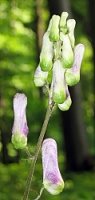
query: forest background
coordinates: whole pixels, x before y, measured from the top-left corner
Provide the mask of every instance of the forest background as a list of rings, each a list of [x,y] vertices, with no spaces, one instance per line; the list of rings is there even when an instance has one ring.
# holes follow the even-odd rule
[[[22,198],[24,192],[26,180],[28,173],[31,161],[27,160],[25,151],[16,151],[11,143],[11,139],[13,120],[13,108],[12,106],[13,98],[16,92],[21,92],[25,93],[28,99],[27,115],[29,130],[29,149],[33,154],[44,118],[47,106],[47,97],[44,95],[45,91],[35,87],[33,80],[34,72],[38,64],[43,35],[47,28],[50,17],[54,14],[61,14],[62,11],[67,11],[70,18],[74,18],[77,22],[75,32],[76,44],[80,42],[85,45],[85,53],[81,70],[81,80],[79,84],[71,88],[70,91],[73,103],[69,111],[65,112],[64,113],[58,110],[54,112],[49,124],[46,136],[56,139],[58,146],[59,164],[61,172],[65,181],[65,189],[59,196],[51,196],[48,192],[44,191],[41,199],[48,200],[54,199],[55,200],[95,200],[95,21],[94,23],[95,15],[95,0],[55,0],[26,0],[22,1],[16,0],[0,0],[0,200],[18,200]],[[42,171],[41,156],[40,154],[37,164],[31,191],[30,194],[30,199],[34,199],[38,194],[42,185]]]

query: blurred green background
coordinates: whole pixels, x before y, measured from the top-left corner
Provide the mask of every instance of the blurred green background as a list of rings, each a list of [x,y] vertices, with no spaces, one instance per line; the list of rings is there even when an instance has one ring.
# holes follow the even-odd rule
[[[44,118],[47,106],[47,98],[44,94],[45,90],[40,90],[36,88],[33,82],[33,75],[39,61],[39,54],[43,35],[48,25],[48,22],[52,14],[59,14],[63,11],[67,11],[71,17],[73,16],[77,23],[75,32],[76,40],[76,45],[79,41],[84,44],[86,48],[81,71],[81,83],[78,87],[74,87],[71,90],[71,95],[74,100],[69,112],[64,114],[57,110],[54,113],[50,121],[46,135],[48,137],[52,137],[56,140],[58,144],[59,164],[61,172],[65,181],[65,189],[59,196],[51,196],[47,191],[44,191],[41,200],[48,200],[94,200],[95,198],[95,134],[94,130],[95,102],[95,51],[94,34],[95,36],[94,14],[95,2],[92,0],[66,0],[23,0],[0,0],[0,200],[18,200],[22,199],[25,187],[26,180],[31,161],[27,160],[27,154],[23,151],[16,151],[11,143],[11,132],[13,121],[13,111],[12,104],[13,98],[16,92],[21,92],[25,93],[28,99],[27,113],[27,117],[29,129],[29,149],[33,154],[35,147]],[[30,194],[29,199],[34,200],[39,192],[42,185],[42,173],[41,156],[40,154],[37,164]],[[79,114],[79,110],[83,111]]]

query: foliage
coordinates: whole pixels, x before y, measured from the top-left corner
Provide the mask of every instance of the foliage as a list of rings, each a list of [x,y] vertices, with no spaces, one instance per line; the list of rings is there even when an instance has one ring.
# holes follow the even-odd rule
[[[20,4],[18,0],[15,5],[14,1],[2,1],[2,3],[0,3],[0,19],[1,17],[0,24],[0,69],[1,73],[0,74],[0,85],[1,87],[0,94],[2,106],[0,112],[0,116],[3,130],[7,132],[11,131],[11,122],[13,113],[12,112],[12,101],[14,94],[18,91],[23,92],[23,90],[26,94],[28,98],[28,115],[30,127],[30,132],[34,132],[38,130],[39,126],[39,125],[35,124],[36,120],[38,123],[39,116],[41,112],[42,107],[40,105],[39,113],[35,109],[35,104],[38,108],[40,104],[41,103],[37,101],[40,97],[39,90],[38,92],[35,88],[34,90],[33,76],[35,68],[37,64],[36,59],[37,54],[36,47],[36,35],[34,31],[32,31],[31,27],[27,28],[30,22],[32,23],[34,19],[35,13],[35,5],[32,0],[28,2],[30,3],[25,2],[24,5],[22,1]],[[37,116],[37,119],[35,120],[34,117],[30,118],[31,112],[32,110],[32,117],[33,115]],[[5,122],[6,120],[7,127],[5,127]],[[31,120],[33,124],[32,128],[31,126]],[[32,12],[30,11],[33,10]]]
[[[42,196],[41,199],[48,200],[59,200],[63,199],[70,200],[93,200],[95,197],[95,180],[94,182],[95,173],[88,172],[76,174],[74,173],[67,173],[63,172],[63,176],[65,181],[65,187],[63,191],[60,195],[56,196],[51,196],[48,192],[44,191]],[[23,194],[25,185],[26,177],[28,172],[29,166],[30,166],[28,161],[22,160],[21,161],[19,164],[13,164],[6,166],[2,164],[0,164],[0,196],[2,200],[16,200],[21,199],[21,198]],[[34,178],[33,184],[33,188],[31,192],[30,193],[30,199],[35,199],[35,198],[38,194],[42,185],[42,174],[41,167],[42,169],[40,162],[41,164],[41,158],[40,158],[37,165]],[[60,151],[60,156],[59,161],[61,168],[61,172],[62,170],[63,166],[63,156]],[[27,172],[26,170],[27,168]],[[65,177],[64,175],[65,173]]]

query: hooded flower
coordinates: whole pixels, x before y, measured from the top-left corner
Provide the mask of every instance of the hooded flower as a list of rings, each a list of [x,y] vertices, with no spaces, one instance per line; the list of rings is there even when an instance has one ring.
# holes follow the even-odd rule
[[[52,66],[53,52],[53,44],[50,40],[49,38],[49,34],[50,33],[46,32],[43,37],[42,50],[41,48],[40,59],[40,66],[42,70],[43,71],[47,72],[51,70]]]
[[[65,101],[66,97],[65,82],[65,76],[64,78],[65,68],[64,70],[62,64],[60,60],[56,60],[54,63],[53,68],[53,75],[52,82],[53,88],[52,86],[53,90],[53,99],[55,103],[63,103]]]
[[[40,87],[44,86],[47,80],[48,74],[48,72],[46,72],[42,71],[40,65],[36,68],[36,70],[34,76],[34,82],[36,86]]]
[[[69,40],[69,35],[67,34],[63,34],[61,31],[60,34],[60,38],[62,41],[62,58],[61,58],[63,65],[64,68],[71,68],[74,60],[74,53],[72,48],[70,38]]]
[[[60,20],[60,32],[64,32],[62,33],[67,34],[68,31],[67,26],[67,21],[68,13],[66,12],[62,12]]]
[[[65,77],[67,85],[72,86],[76,84],[80,81],[80,70],[83,57],[84,53],[84,51],[85,49],[83,44],[79,44],[75,47],[74,54],[74,62],[72,68],[68,69],[67,70],[65,74]]]
[[[12,142],[15,148],[18,149],[23,149],[27,144],[27,139],[28,129],[26,117],[26,112],[27,98],[24,94],[18,93],[17,93],[14,98],[13,102],[14,118],[14,122],[12,130]]]
[[[53,15],[52,17],[51,24],[49,32],[49,37],[52,42],[56,42],[59,41],[59,28],[60,16],[58,15]]]
[[[43,184],[46,190],[52,194],[55,195],[59,194],[63,190],[64,186],[64,182],[61,176],[58,165],[57,154],[57,145],[55,140],[50,138],[49,139],[45,139],[42,145],[42,156],[43,172]]]
[[[75,29],[76,21],[74,19],[71,19],[67,20],[67,25],[69,38],[72,46],[73,49],[75,45],[74,29]]]

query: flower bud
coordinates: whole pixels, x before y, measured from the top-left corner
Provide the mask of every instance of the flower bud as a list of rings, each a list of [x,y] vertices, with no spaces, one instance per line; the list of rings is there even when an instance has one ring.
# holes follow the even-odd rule
[[[66,20],[67,20],[68,14],[67,12],[62,12],[60,20],[60,31],[64,33],[65,34],[68,32]]]
[[[72,65],[74,60],[74,55],[71,44],[68,34],[66,34],[66,35],[61,32],[60,34],[60,38],[63,42],[62,47],[62,61],[64,68],[71,68]]]
[[[14,98],[13,102],[14,116],[14,122],[12,130],[12,142],[15,148],[18,149],[22,149],[26,147],[27,143],[27,138],[28,130],[26,118],[26,112],[27,98],[24,94],[18,93],[17,93]]]
[[[60,16],[56,15],[53,15],[51,22],[50,30],[49,35],[50,40],[53,42],[57,42],[59,39],[59,26]]]
[[[40,66],[39,65],[36,69],[34,76],[34,82],[36,86],[41,87],[44,85],[45,85],[46,81],[47,81],[48,73],[49,72],[46,72],[42,71]]]
[[[52,90],[53,101],[58,104],[60,104],[64,102],[66,98],[65,82],[64,75],[65,71],[62,66],[62,64],[60,60],[56,60],[53,67],[53,73],[52,84],[52,88],[53,92]]]
[[[65,103],[59,104],[58,105],[58,106],[61,111],[65,111],[69,110],[70,106],[71,106],[72,102],[68,88],[68,86],[66,90],[67,97],[65,101],[63,102]]]
[[[50,40],[49,37],[48,32],[46,32],[43,37],[43,41],[42,46],[40,57],[40,66],[43,71],[50,71],[52,67],[53,52],[53,44]]]
[[[74,31],[76,23],[77,22],[73,19],[69,19],[68,21],[67,19],[67,25],[69,38],[72,46],[74,49],[75,42]]]
[[[57,145],[55,140],[50,138],[51,139],[45,139],[42,145],[42,157],[43,173],[43,184],[46,190],[53,195],[56,195],[63,191],[64,186],[64,182],[61,176],[58,165],[57,154]]]
[[[79,44],[75,47],[74,54],[75,56],[73,66],[72,68],[67,70],[65,74],[65,77],[67,85],[72,86],[78,83],[80,79],[80,71],[81,63],[83,58],[84,52],[84,45],[83,44]]]

